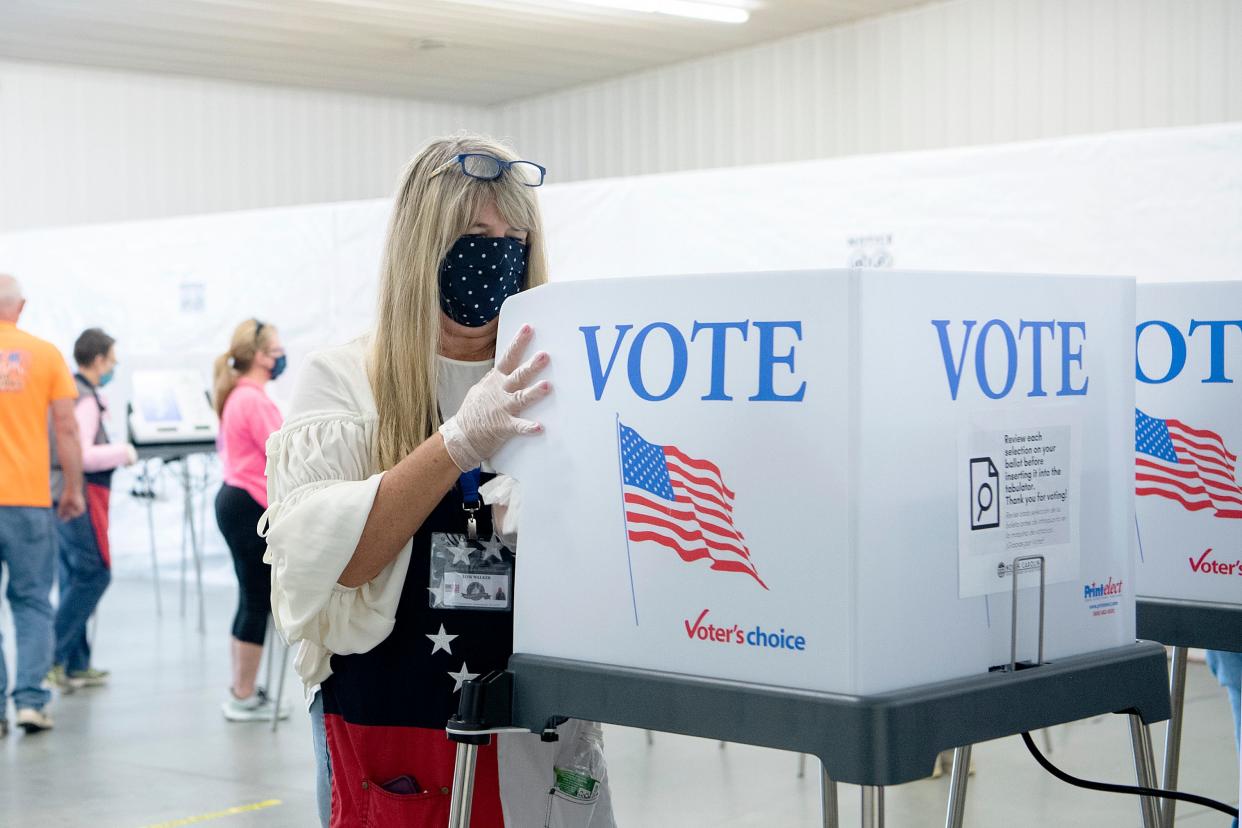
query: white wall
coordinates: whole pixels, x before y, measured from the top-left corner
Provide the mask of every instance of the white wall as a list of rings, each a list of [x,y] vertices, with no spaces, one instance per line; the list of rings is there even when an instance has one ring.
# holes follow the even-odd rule
[[[483,108],[289,88],[0,61],[0,229],[122,220],[373,197],[390,194],[404,163],[429,136],[462,129],[491,131],[494,116]]]
[[[545,161],[559,181],[644,173],[1055,137],[1073,134],[1242,120],[1242,0],[954,0],[575,90],[518,102],[500,109],[501,130],[518,138],[524,154]]]
[[[524,154],[547,164],[555,181],[1052,137],[1081,133],[1242,120],[1242,0],[954,0],[710,58],[490,109],[265,86],[0,62],[0,229],[119,220],[386,196],[404,160],[428,136],[467,127],[511,137]]]

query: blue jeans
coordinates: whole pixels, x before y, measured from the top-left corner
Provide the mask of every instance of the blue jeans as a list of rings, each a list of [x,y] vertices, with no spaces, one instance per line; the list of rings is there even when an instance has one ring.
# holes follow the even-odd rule
[[[1205,654],[1207,663],[1213,674],[1226,691],[1230,702],[1234,725],[1235,747],[1239,747],[1239,725],[1242,715],[1240,708],[1242,701],[1242,653],[1225,651],[1208,650]]]
[[[41,686],[52,665],[54,634],[50,594],[55,572],[56,542],[53,527],[55,519],[50,508],[0,506],[0,564],[7,568],[9,580],[7,591],[16,634],[16,679],[12,695],[15,707],[41,709],[51,700],[51,693]],[[5,660],[0,656],[0,705],[5,700],[9,684]],[[4,718],[4,709],[0,706],[0,718]]]
[[[87,625],[111,579],[111,573],[102,553],[100,541],[96,534],[96,523],[106,531],[107,515],[97,516],[93,523],[91,510],[100,506],[89,501],[87,513],[67,522],[56,521],[59,565],[59,603],[55,618],[55,662],[72,674],[83,672],[90,667],[91,653],[87,633]]]
[[[316,787],[317,802],[322,828],[328,828],[330,822],[331,804],[331,767],[326,738],[322,693],[316,692],[310,708],[312,731],[317,772]]]
[[[1239,727],[1242,720],[1242,662],[1242,653],[1223,651],[1207,650],[1206,661],[1213,674],[1226,691],[1230,702],[1234,725],[1235,747],[1241,745]],[[1233,828],[1238,828],[1238,820],[1232,822]]]

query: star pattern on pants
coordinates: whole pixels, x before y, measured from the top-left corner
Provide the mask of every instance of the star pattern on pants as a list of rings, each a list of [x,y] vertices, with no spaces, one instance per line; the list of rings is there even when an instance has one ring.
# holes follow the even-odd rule
[[[487,563],[493,556],[499,562],[503,561],[502,551],[503,547],[501,543],[495,540],[491,540],[483,543],[482,563]]]
[[[452,656],[451,643],[459,635],[451,634],[447,634],[444,625],[441,623],[438,634],[426,634],[426,636],[433,644],[432,655],[442,650]]]
[[[456,565],[464,563],[469,565],[473,548],[465,541],[463,540],[453,546],[447,547],[447,549],[453,556],[452,564]]]
[[[447,675],[455,681],[454,693],[459,692],[465,682],[477,678],[479,674],[469,672],[467,665],[464,661],[460,671],[454,672],[449,670]]]

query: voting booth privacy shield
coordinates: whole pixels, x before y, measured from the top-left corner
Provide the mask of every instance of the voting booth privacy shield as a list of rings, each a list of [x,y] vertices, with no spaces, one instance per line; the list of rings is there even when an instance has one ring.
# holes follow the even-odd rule
[[[1242,445],[1242,361],[1242,321],[1236,311],[1242,304],[1242,286],[1235,282],[1144,284],[1137,287],[1137,324],[1135,485],[1139,554],[1136,589],[1140,596],[1242,606],[1242,490],[1239,486],[1237,453]]]
[[[548,351],[553,394],[526,414],[544,424],[544,434],[510,441],[493,463],[523,486],[515,607],[515,652],[826,692],[869,694],[985,672],[1010,661],[1012,564],[1020,556],[1043,556],[1046,581],[1045,659],[1052,660],[1134,641],[1133,353],[1134,283],[1132,279],[965,273],[825,270],[609,280],[547,285],[511,298],[502,309],[500,341],[509,341],[523,322],[535,327],[533,349]],[[1018,660],[1034,660],[1037,648],[1039,563],[1019,564]]]

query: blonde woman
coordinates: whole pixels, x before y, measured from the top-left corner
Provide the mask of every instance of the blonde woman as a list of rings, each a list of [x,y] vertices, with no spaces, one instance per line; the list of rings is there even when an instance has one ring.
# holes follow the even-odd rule
[[[258,522],[268,503],[265,471],[267,438],[281,427],[281,412],[266,394],[265,385],[282,374],[287,360],[275,326],[250,318],[236,327],[228,351],[216,359],[213,403],[220,419],[218,449],[224,480],[215,502],[216,521],[230,550],[239,587],[239,600],[232,627],[230,692],[222,706],[224,715],[229,721],[260,721],[272,718],[272,702],[256,683],[270,611],[270,568],[264,561],[265,543],[257,533]]]
[[[486,472],[486,460],[509,439],[541,431],[521,411],[552,390],[539,376],[549,356],[525,353],[533,332],[526,327],[497,354],[497,315],[505,297],[546,282],[544,243],[534,188],[543,182],[543,169],[482,136],[435,140],[413,159],[399,185],[382,267],[377,327],[369,337],[312,356],[294,393],[289,421],[268,446],[271,506],[267,514],[269,559],[273,567],[273,605],[278,625],[289,640],[300,642],[295,667],[314,699],[314,718],[323,717],[328,758],[319,753],[321,784],[331,774],[331,825],[416,826],[443,826],[447,821],[455,751],[443,732],[465,680],[505,666],[512,647],[512,552],[492,540],[494,519],[507,532],[514,516],[480,502],[499,487]],[[472,826],[527,826],[545,823],[555,746],[542,745],[536,736],[519,736],[481,751]],[[485,566],[495,574],[471,606],[446,595],[451,575],[462,566]],[[598,805],[579,824],[613,825],[606,787]],[[568,723],[562,734],[572,738],[578,723]]]

